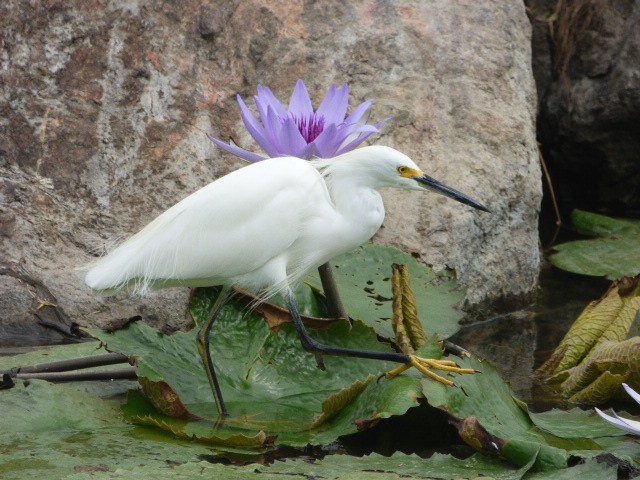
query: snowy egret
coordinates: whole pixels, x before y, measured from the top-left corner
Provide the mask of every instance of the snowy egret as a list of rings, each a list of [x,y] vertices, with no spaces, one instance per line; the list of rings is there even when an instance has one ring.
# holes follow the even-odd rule
[[[264,299],[279,293],[285,297],[296,329],[304,349],[316,353],[385,360],[425,367],[452,371],[451,362],[422,359],[401,353],[356,350],[323,345],[309,335],[300,317],[292,289],[308,272],[331,259],[368,241],[382,225],[385,213],[382,198],[376,189],[384,187],[434,191],[480,210],[489,211],[482,204],[426,175],[409,157],[389,147],[371,146],[354,150],[330,160],[307,161],[293,157],[274,158],[248,165],[205,186],[164,212],[139,232],[92,265],[85,278],[87,285],[95,290],[110,290],[128,286],[140,292],[153,288],[180,286],[195,287],[221,285],[222,289],[208,319],[198,333],[198,346],[220,415],[227,415],[209,350],[209,338],[212,325],[235,286],[259,293]]]

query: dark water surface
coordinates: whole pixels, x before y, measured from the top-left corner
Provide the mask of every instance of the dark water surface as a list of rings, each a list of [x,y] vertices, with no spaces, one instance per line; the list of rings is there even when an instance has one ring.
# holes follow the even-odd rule
[[[528,404],[533,411],[541,411],[556,407],[566,406],[562,400],[547,389],[537,384],[532,377],[533,371],[546,361],[576,319],[588,303],[601,297],[611,284],[606,279],[574,275],[547,265],[541,273],[537,299],[530,307],[481,322],[465,326],[449,339],[454,343],[463,347],[480,358],[490,360],[499,370],[504,378],[508,380],[517,396]]]

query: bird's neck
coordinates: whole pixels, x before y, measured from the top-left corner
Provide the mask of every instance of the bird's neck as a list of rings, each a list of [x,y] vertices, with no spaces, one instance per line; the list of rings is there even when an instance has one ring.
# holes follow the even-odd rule
[[[337,212],[341,215],[354,230],[359,230],[358,236],[362,237],[363,242],[369,240],[381,226],[384,219],[385,213],[384,206],[381,195],[375,189],[370,186],[359,183],[354,183],[352,179],[337,177],[330,177],[326,180],[329,191]]]

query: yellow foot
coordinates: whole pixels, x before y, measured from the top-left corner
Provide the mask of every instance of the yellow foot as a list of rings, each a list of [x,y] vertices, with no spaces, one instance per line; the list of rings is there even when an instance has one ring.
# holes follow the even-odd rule
[[[453,386],[454,382],[435,373],[431,370],[437,370],[463,374],[468,374],[479,373],[473,369],[459,367],[454,361],[430,359],[416,356],[417,355],[409,355],[410,362],[390,371],[385,374],[385,378],[392,378],[402,373],[413,366],[424,375],[434,380],[449,386]]]

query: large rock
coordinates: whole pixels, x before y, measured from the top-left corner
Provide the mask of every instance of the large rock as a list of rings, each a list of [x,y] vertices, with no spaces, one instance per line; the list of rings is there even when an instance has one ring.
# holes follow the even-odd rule
[[[268,85],[285,100],[299,77],[305,80],[317,102],[331,83],[349,83],[355,104],[369,98],[376,98],[371,120],[394,116],[374,143],[391,145],[410,155],[431,174],[484,202],[494,213],[485,214],[435,195],[387,191],[388,220],[376,240],[401,246],[439,268],[454,267],[460,280],[468,286],[467,306],[528,296],[535,287],[538,271],[537,217],[541,192],[535,137],[535,93],[530,65],[529,24],[520,2],[321,2],[221,1],[215,2],[21,1],[0,4],[0,169],[0,239],[3,256],[46,284],[73,320],[98,326],[111,319],[140,314],[148,321],[176,329],[186,322],[186,289],[169,289],[144,298],[94,296],[84,285],[78,268],[185,196],[244,163],[214,147],[205,136],[207,132],[252,148],[252,142],[242,125],[234,95],[253,96],[258,83]]]
[[[548,73],[537,75],[538,87],[540,94],[540,136],[560,201],[567,210],[577,207],[582,209],[607,211],[615,215],[640,216],[640,27],[640,2],[632,0],[578,0],[574,1],[528,0],[536,25],[534,43],[536,70]],[[556,15],[548,16],[553,8]]]

